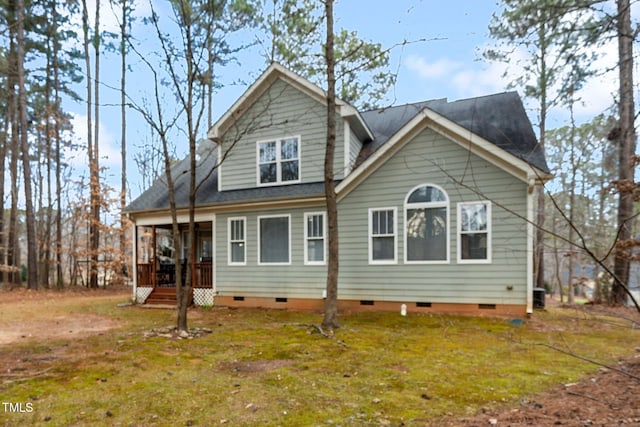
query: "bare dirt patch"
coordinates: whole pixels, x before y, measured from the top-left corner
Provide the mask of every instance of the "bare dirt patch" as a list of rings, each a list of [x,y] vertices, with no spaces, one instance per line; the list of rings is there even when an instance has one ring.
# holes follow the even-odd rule
[[[109,330],[122,326],[120,322],[110,317],[87,313],[67,313],[60,306],[72,303],[81,306],[99,298],[112,297],[125,297],[130,294],[128,289],[88,290],[84,288],[60,291],[47,290],[31,291],[21,288],[11,290],[0,288],[0,382],[6,383],[25,380],[31,378],[51,375],[50,369],[57,360],[76,357],[73,339],[104,333]],[[63,339],[62,344],[54,341]]]
[[[103,332],[120,326],[119,322],[112,319],[96,315],[86,314],[72,314],[74,315],[57,316],[46,319],[10,321],[4,321],[0,322],[0,345],[14,343],[27,340],[46,341],[51,339],[83,337]]]
[[[20,318],[12,319],[4,316],[0,317],[0,346],[29,340],[45,341],[53,339],[83,337],[103,332],[120,326],[119,322],[110,318],[93,314],[77,313],[55,313],[55,304],[58,300],[73,298],[80,302],[84,299],[93,299],[99,297],[119,295],[124,293],[127,289],[107,290],[88,290],[82,288],[71,291],[52,291],[48,290],[32,291],[23,289],[5,290],[0,291],[0,309],[6,307],[4,311],[8,311],[9,303],[12,310],[17,310],[21,312]]]

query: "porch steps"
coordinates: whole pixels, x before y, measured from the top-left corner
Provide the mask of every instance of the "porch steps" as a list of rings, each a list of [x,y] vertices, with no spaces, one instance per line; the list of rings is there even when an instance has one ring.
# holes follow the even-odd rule
[[[172,287],[168,288],[164,288],[156,287],[146,299],[145,304],[152,305],[158,305],[176,307],[177,305],[177,300],[176,289]]]

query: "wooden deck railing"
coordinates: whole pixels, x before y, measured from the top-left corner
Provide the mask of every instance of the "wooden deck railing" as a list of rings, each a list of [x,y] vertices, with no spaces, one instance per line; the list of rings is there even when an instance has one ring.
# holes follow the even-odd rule
[[[211,262],[201,262],[195,264],[194,284],[193,288],[212,288],[213,282],[213,267]]]
[[[154,286],[153,273],[153,263],[137,263],[137,285],[143,287],[150,287]]]
[[[137,285],[143,287],[154,287],[158,286],[167,287],[175,287],[175,264],[166,264],[162,265],[154,272],[154,263],[137,263]],[[200,262],[194,264],[193,279],[193,288],[212,288],[213,284],[213,266],[212,262]]]

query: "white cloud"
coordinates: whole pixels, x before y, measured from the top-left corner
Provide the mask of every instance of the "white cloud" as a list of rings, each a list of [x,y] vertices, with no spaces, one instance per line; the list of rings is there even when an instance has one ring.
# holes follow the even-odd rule
[[[98,0],[87,0],[88,19],[91,27],[94,25],[95,20],[96,2],[100,2],[100,27],[102,31],[105,31],[118,34],[120,33],[121,11],[121,5]],[[149,16],[151,12],[150,6],[148,1],[133,1],[133,10],[132,15],[139,18],[140,17]],[[81,14],[77,14],[79,19],[81,19]],[[81,26],[81,20],[77,23]]]
[[[459,69],[464,65],[461,63],[444,58],[431,63],[424,58],[418,55],[409,55],[405,61],[405,66],[411,71],[415,72],[423,79],[437,79],[449,76],[454,70]]]
[[[474,62],[467,64],[446,58],[440,58],[431,62],[418,55],[411,55],[405,61],[405,66],[416,74],[418,78],[433,87],[443,88],[447,93],[440,93],[439,96],[446,96],[450,98],[461,98],[479,96],[504,91],[508,83],[506,79],[502,77],[507,67],[505,64],[493,63]]]

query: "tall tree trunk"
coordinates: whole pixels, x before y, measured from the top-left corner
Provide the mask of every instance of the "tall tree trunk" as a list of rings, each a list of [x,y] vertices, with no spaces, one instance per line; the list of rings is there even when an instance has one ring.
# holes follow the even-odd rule
[[[325,9],[327,30],[325,52],[328,88],[327,93],[327,131],[324,167],[324,179],[328,226],[328,251],[326,296],[322,326],[331,330],[339,327],[337,300],[339,265],[338,218],[337,205],[337,199],[334,180],[334,160],[336,140],[336,121],[335,66],[333,8],[333,0],[325,0]]]
[[[25,192],[27,243],[27,260],[28,288],[35,290],[38,286],[38,267],[37,250],[35,228],[35,219],[33,207],[31,180],[31,171],[29,153],[27,110],[24,63],[25,51],[24,24],[24,0],[17,0],[17,54],[18,100],[20,119],[20,142],[22,153]]]
[[[11,139],[10,144],[11,156],[9,165],[11,186],[11,206],[10,210],[7,243],[7,265],[18,270],[14,270],[8,274],[8,281],[13,285],[20,285],[20,254],[18,240],[19,233],[18,226],[18,185],[20,181],[18,174],[18,164],[20,149],[19,139],[18,106],[16,91],[17,58],[16,37],[16,2],[9,2],[7,10],[7,16],[9,32],[9,67],[7,101],[7,115],[11,131]]]
[[[576,129],[573,111],[573,102],[570,107],[571,120],[570,143],[570,162],[571,173],[569,193],[569,224],[576,224],[575,212],[576,190],[578,167],[576,163]],[[567,302],[571,304],[575,299],[575,290],[574,285],[575,277],[574,272],[575,268],[574,255],[575,248],[571,246],[569,247],[568,274],[568,287]],[[575,231],[573,227],[569,225],[569,234],[568,236],[569,242],[574,242],[575,236]]]
[[[92,249],[95,237],[98,236],[97,224],[94,220],[94,202],[97,191],[98,193],[96,178],[94,171],[97,169],[95,163],[96,154],[94,152],[93,125],[92,116],[93,112],[92,107],[93,92],[92,87],[92,81],[89,32],[88,10],[86,0],[82,0],[82,15],[83,37],[83,43],[85,58],[85,69],[87,81],[87,96],[86,100],[87,106],[87,153],[89,165],[90,182],[89,186],[90,196],[89,209],[90,211],[88,224],[89,236],[89,244],[87,248],[87,257],[90,257],[89,274],[89,282],[91,287],[97,287],[97,266]]]
[[[5,111],[5,115],[3,125],[3,134],[0,140],[0,165],[1,169],[0,178],[0,198],[3,202],[3,206],[0,210],[0,264],[4,265],[8,265],[6,257],[7,253],[7,243],[5,221],[5,210],[4,206],[5,192],[5,179],[6,161],[9,145],[9,141],[7,137],[9,134],[9,126],[11,122],[9,98],[11,92],[8,86],[8,77],[7,79],[7,87],[3,91],[8,95],[3,99],[7,104]],[[4,270],[0,269],[0,284],[4,283],[7,277]]]
[[[619,195],[617,220],[618,224],[618,247],[615,253],[614,264],[614,273],[616,277],[612,287],[611,300],[613,304],[622,304],[626,302],[627,296],[630,263],[628,251],[623,249],[623,245],[632,238],[633,196],[635,141],[633,79],[633,47],[634,33],[631,28],[630,5],[630,0],[617,0],[618,19],[617,23],[619,59],[619,115],[620,137],[618,189]]]
[[[540,136],[539,140],[540,148],[544,153],[546,134],[546,122],[548,106],[547,92],[547,88],[549,84],[548,80],[547,59],[546,55],[549,48],[547,38],[547,28],[543,19],[538,29],[538,39],[540,46],[540,59],[539,63],[540,75],[540,124],[539,122]],[[534,268],[535,274],[535,285],[539,288],[544,288],[545,283],[544,270],[544,244],[545,234],[544,230],[545,214],[545,187],[542,185],[538,187],[537,194],[536,230],[535,243],[535,252],[534,256],[535,264]]]
[[[18,168],[20,148],[19,136],[18,109],[17,97],[15,95],[15,86],[12,82],[11,88],[9,106],[11,117],[11,154],[10,165],[11,187],[11,206],[9,220],[9,228],[7,250],[7,264],[15,269],[9,275],[9,282],[15,285],[21,285],[20,262],[19,233],[18,210],[19,189],[18,185],[20,181],[18,174]]]
[[[58,17],[56,5],[56,1],[53,1],[52,11],[53,29],[53,61],[54,103],[54,122],[55,156],[56,204],[55,227],[56,231],[55,244],[56,288],[63,288],[62,246],[62,169],[60,151],[61,153],[61,131],[60,124],[61,118],[59,90],[59,76],[58,55],[60,51],[60,47],[57,28]]]
[[[194,272],[193,268],[195,261],[197,246],[195,228],[195,206],[196,184],[196,130],[194,127],[193,117],[194,99],[193,93],[196,76],[196,71],[194,66],[192,28],[189,24],[185,28],[187,79],[187,92],[186,105],[188,106],[186,111],[189,142],[189,159],[190,165],[189,169],[188,238],[189,250],[187,260],[186,273],[186,279],[182,287],[177,288],[178,294],[178,309],[177,328],[181,331],[188,331],[187,310],[190,301]],[[190,16],[182,9],[183,17]]]
[[[124,279],[127,271],[126,254],[126,227],[127,221],[124,211],[126,207],[127,180],[126,177],[127,173],[126,142],[126,63],[126,43],[128,20],[128,11],[127,0],[122,0],[121,47],[120,45],[121,63],[121,163],[121,181],[120,202],[121,216],[119,242],[121,270]]]
[[[94,106],[95,112],[94,116],[93,159],[89,161],[91,166],[90,175],[90,185],[91,189],[90,193],[91,217],[92,231],[90,239],[90,258],[91,262],[90,277],[90,288],[98,288],[98,270],[100,238],[100,219],[101,201],[99,157],[99,111],[100,113],[99,98],[100,48],[100,1],[96,1],[95,23],[93,45],[94,49],[95,61],[94,93],[95,99]]]

